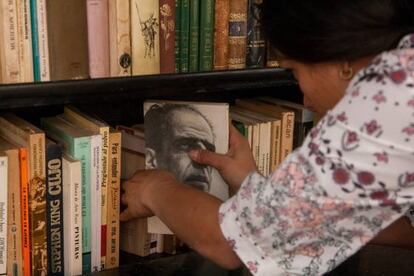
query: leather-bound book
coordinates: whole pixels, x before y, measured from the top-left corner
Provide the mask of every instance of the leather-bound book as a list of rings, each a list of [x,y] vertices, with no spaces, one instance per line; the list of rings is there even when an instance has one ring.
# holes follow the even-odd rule
[[[229,28],[230,3],[230,0],[216,0],[215,7],[215,20],[214,43],[214,70],[224,70],[228,68],[228,60]]]
[[[160,0],[159,5],[160,35],[160,73],[162,74],[175,72],[175,27],[176,11],[175,0]]]
[[[246,54],[247,32],[247,0],[230,0],[229,32],[229,48],[228,69],[244,69],[246,66]]]

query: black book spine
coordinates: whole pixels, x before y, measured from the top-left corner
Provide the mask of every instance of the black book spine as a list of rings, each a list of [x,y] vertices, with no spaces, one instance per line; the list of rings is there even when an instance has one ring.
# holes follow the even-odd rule
[[[59,145],[52,143],[48,143],[46,149],[46,170],[47,192],[46,196],[47,230],[47,240],[48,275],[64,275],[64,237],[63,204],[63,187],[62,182],[63,178],[62,173],[62,149]]]
[[[246,61],[246,68],[263,68],[265,65],[266,47],[266,43],[262,26],[261,22],[262,12],[261,7],[263,0],[248,0],[248,8],[247,31],[247,38]]]

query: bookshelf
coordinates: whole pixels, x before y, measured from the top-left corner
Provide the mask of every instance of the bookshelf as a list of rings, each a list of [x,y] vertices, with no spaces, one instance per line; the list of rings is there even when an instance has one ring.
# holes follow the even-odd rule
[[[142,102],[146,99],[176,99],[198,101],[220,101],[231,102],[240,97],[252,97],[262,95],[300,99],[300,91],[291,73],[287,70],[274,68],[210,72],[202,73],[139,76],[120,78],[111,78],[16,84],[0,85],[0,113],[7,112],[13,112],[37,125],[40,117],[55,115],[61,113],[65,104],[72,104],[86,108],[104,119],[111,125],[136,123],[142,121]],[[96,275],[129,275],[133,273],[141,275],[163,275],[167,271],[183,272],[187,275],[243,275],[242,271],[227,272],[191,251],[185,251],[172,257],[165,254],[142,258],[120,253],[120,268],[100,272]]]

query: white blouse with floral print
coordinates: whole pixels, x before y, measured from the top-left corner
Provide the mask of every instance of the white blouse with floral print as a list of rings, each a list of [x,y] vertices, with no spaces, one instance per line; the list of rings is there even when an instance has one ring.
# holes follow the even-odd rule
[[[403,38],[397,49],[383,53],[374,59],[372,64],[359,72],[351,82],[344,97],[319,123],[310,133],[302,146],[293,153],[267,178],[255,173],[249,175],[236,195],[221,205],[219,214],[222,232],[240,258],[254,275],[319,275],[331,270],[357,251],[378,233],[406,213],[414,201],[414,34]]]

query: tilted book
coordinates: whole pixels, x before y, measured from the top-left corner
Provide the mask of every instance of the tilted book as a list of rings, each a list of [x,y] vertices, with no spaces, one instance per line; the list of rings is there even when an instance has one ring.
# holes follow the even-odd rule
[[[144,106],[144,117],[146,148],[146,169],[166,169],[173,173],[179,182],[209,193],[223,200],[228,197],[228,188],[218,172],[211,167],[199,165],[191,160],[187,154],[191,149],[206,149],[223,154],[228,151],[229,131],[229,108],[227,103],[206,103],[162,101],[145,101]],[[153,217],[148,219],[148,231],[152,233],[172,234],[158,219]]]
[[[7,245],[7,235],[8,237],[7,231],[8,193],[8,156],[4,153],[0,152],[0,275],[6,275],[7,271],[7,254],[8,250]]]
[[[26,121],[13,114],[5,114],[0,119],[0,132],[4,137],[28,148],[28,160],[29,198],[29,221],[30,237],[31,259],[31,273],[34,275],[40,271],[47,271],[47,258],[46,261],[43,254],[47,251],[46,213],[46,191],[45,154],[45,135],[43,131]]]
[[[137,75],[160,74],[160,61],[159,18],[159,1],[137,0],[131,0],[131,29],[132,51],[132,75]]]
[[[66,231],[64,233],[64,255],[65,253],[64,263],[65,275],[82,275],[82,209],[81,186],[82,182],[81,175],[81,161],[73,158],[66,154],[64,154],[62,158],[63,180],[63,199],[65,204],[63,209],[65,227]]]
[[[18,146],[0,137],[0,152],[4,152],[8,158],[8,236],[8,248],[7,265],[10,275],[23,275],[22,239],[21,216],[20,184],[20,167],[19,150]]]
[[[51,140],[47,139],[46,142],[46,183],[47,191],[46,196],[47,230],[48,245],[47,256],[49,261],[48,264],[48,275],[64,275],[64,221],[63,212],[64,208],[62,178],[62,147]]]
[[[82,256],[82,272],[86,274],[91,272],[91,209],[91,172],[91,132],[81,130],[60,117],[50,117],[48,118],[42,118],[41,123],[43,128],[49,137],[62,144],[66,153],[77,159],[81,160],[82,168]]]
[[[91,131],[96,134],[99,134],[101,140],[100,147],[101,149],[99,155],[101,159],[100,162],[94,162],[101,165],[100,166],[101,171],[98,176],[98,182],[100,182],[100,189],[101,197],[100,204],[95,208],[100,208],[101,218],[100,222],[101,226],[100,235],[100,249],[101,269],[105,269],[106,255],[107,231],[107,221],[108,203],[107,196],[109,184],[109,140],[110,136],[109,129],[109,125],[103,121],[87,114],[72,106],[66,106],[64,109],[63,117],[68,121],[74,124]],[[98,238],[98,235],[94,236]]]

